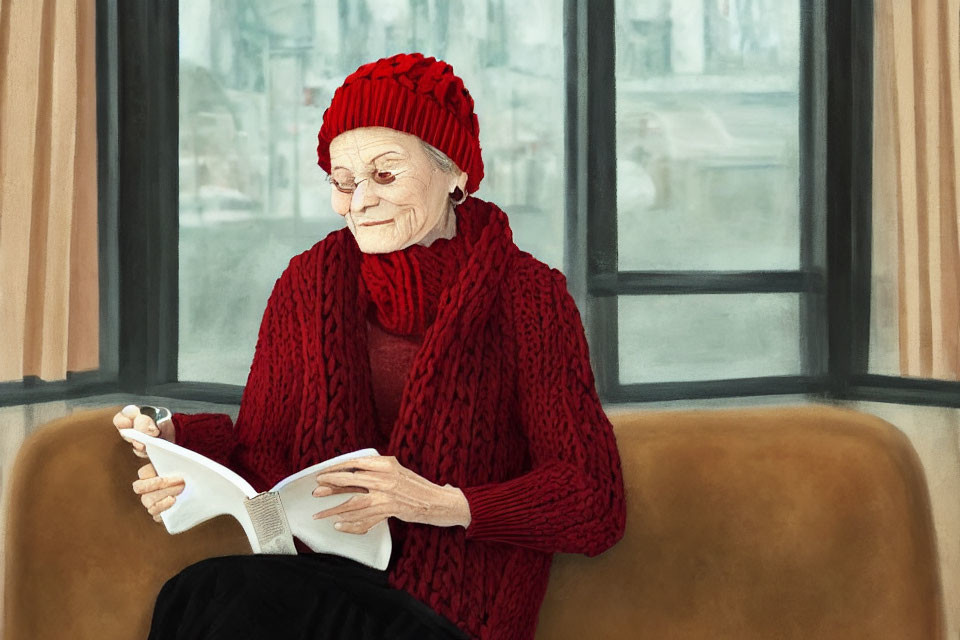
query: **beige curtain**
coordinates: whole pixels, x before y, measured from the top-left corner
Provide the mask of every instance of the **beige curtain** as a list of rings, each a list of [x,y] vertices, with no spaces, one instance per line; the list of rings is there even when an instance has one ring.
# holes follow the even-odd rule
[[[95,25],[94,0],[0,0],[0,381],[15,381],[34,374],[44,380],[63,380],[68,371],[92,370],[99,367],[95,65]]]
[[[875,0],[874,209],[874,268],[883,306],[873,308],[878,315],[871,335],[879,340],[878,351],[884,352],[884,339],[895,340],[897,361],[895,372],[885,371],[882,362],[870,370],[913,377],[960,380],[960,240],[958,236],[958,182],[960,178],[960,0]],[[884,275],[896,273],[896,287],[884,293]],[[885,334],[883,326],[897,327],[895,335]]]

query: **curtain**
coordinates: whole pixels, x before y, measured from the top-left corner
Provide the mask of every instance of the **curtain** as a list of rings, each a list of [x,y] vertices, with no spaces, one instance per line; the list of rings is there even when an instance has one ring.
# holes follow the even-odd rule
[[[95,369],[99,367],[99,289],[98,285],[95,48],[95,0],[0,0],[0,382],[21,380],[28,375],[46,380],[64,380],[67,372]]]
[[[882,355],[886,341],[887,351],[896,356],[895,371],[880,372],[913,377],[960,380],[960,241],[958,237],[958,182],[960,178],[960,0],[875,0],[874,146],[873,199],[875,281],[880,285],[874,311],[880,316],[873,324],[872,337],[879,341],[878,350]],[[884,288],[895,273],[896,287]],[[896,332],[885,332],[883,327],[896,327]],[[882,361],[875,368],[884,369]]]

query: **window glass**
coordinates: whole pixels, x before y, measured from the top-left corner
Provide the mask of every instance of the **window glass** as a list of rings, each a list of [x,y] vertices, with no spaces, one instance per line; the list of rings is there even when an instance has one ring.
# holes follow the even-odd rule
[[[799,268],[798,148],[799,0],[616,0],[617,171],[619,268],[623,270],[766,270]]]
[[[800,374],[801,366],[799,328],[799,293],[771,294],[705,294],[621,296],[618,300],[619,352],[620,384],[653,382],[727,379]]]
[[[255,347],[257,331],[270,290],[290,258],[345,224],[330,208],[330,187],[316,161],[316,136],[334,91],[358,65],[400,52],[416,51],[448,61],[474,97],[486,172],[476,197],[496,203],[508,214],[517,244],[551,266],[563,269],[564,84],[562,2],[539,0],[511,4],[505,0],[272,0],[191,0],[180,3],[180,252],[179,379],[244,384]]]

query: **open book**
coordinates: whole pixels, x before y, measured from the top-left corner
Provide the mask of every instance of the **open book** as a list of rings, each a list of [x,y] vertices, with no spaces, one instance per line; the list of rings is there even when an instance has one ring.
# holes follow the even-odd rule
[[[379,455],[376,449],[369,448],[347,453],[313,465],[283,479],[267,492],[258,493],[240,476],[228,468],[200,454],[162,439],[131,429],[121,429],[121,436],[144,443],[147,455],[159,476],[181,476],[185,483],[183,492],[177,496],[174,505],[160,514],[169,534],[180,533],[216,516],[229,514],[238,520],[249,540],[254,553],[295,554],[294,535],[314,551],[339,555],[381,570],[387,567],[392,549],[392,542],[387,520],[380,522],[364,534],[340,532],[333,527],[335,517],[312,519],[313,514],[344,502],[356,494],[345,493],[316,497],[311,494],[317,486],[315,474],[327,467],[354,458]]]

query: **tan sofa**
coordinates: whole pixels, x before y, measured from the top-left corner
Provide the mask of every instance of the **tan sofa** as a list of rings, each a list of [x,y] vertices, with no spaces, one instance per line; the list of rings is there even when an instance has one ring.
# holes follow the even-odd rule
[[[829,407],[780,408],[612,413],[622,459],[629,505],[626,537],[598,558],[563,554],[555,556],[550,585],[540,616],[538,639],[854,639],[939,640],[944,637],[943,606],[929,497],[919,459],[903,433],[876,417]],[[40,428],[22,447],[12,474],[6,543],[5,624],[6,640],[74,639],[145,639],[155,597],[165,580],[189,564],[209,556],[249,552],[238,525],[222,517],[181,535],[171,536],[144,513],[130,486],[141,462],[117,436],[110,420],[119,407],[74,414]]]

